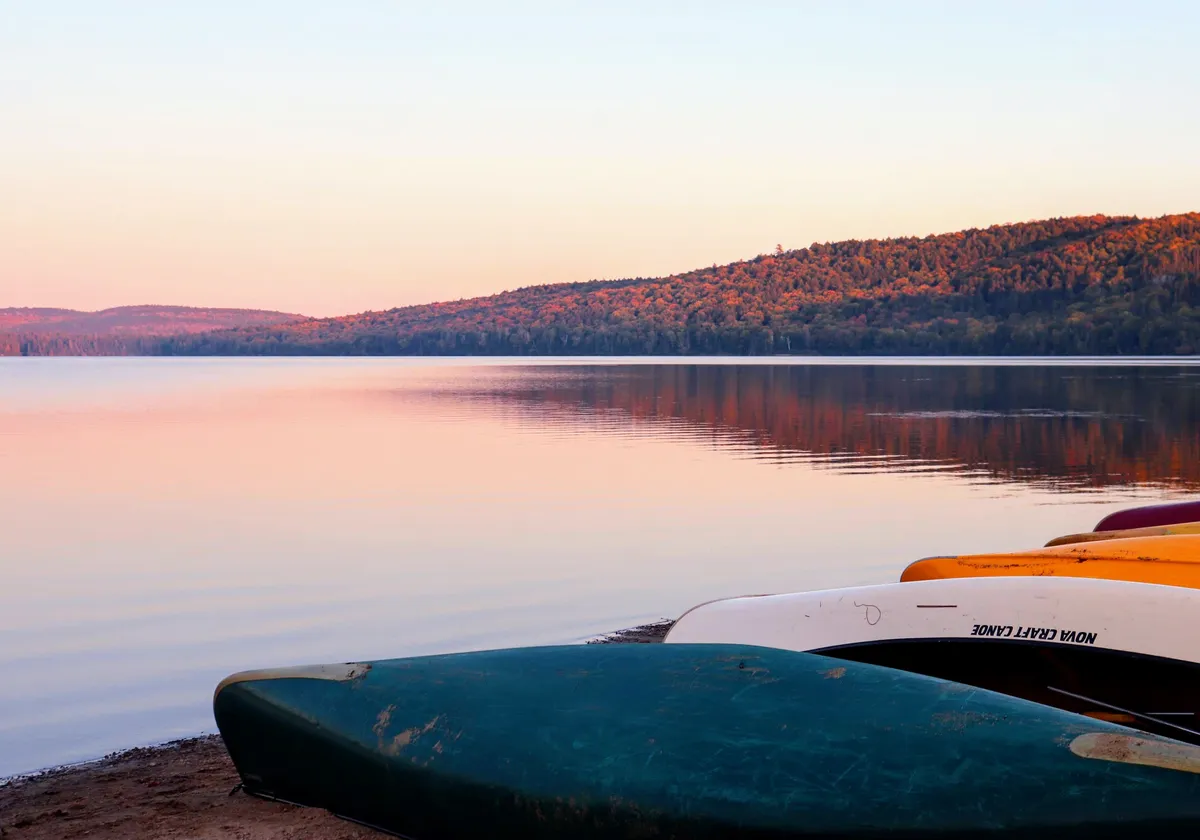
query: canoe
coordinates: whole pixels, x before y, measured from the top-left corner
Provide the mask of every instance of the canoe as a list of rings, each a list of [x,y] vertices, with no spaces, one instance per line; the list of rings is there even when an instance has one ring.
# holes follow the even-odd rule
[[[1058,537],[1046,542],[1046,547],[1116,539],[1128,539],[1142,537],[1181,535],[1200,535],[1200,522],[1191,522],[1172,525],[1156,526],[1114,531],[1101,531],[1085,532]]]
[[[1093,530],[1098,531],[1126,530],[1135,528],[1150,527],[1200,521],[1200,500],[1184,502],[1167,503],[1138,507],[1116,512],[1105,517],[1099,521]]]
[[[776,595],[725,599],[698,606],[683,614],[666,634],[665,643],[750,644],[807,652],[905,670],[994,691],[1200,744],[1200,651],[1194,642],[1200,635],[1200,589],[1063,577],[985,577],[898,583]]]
[[[900,577],[901,582],[936,579],[987,576],[1061,576],[1108,579],[1196,588],[1200,586],[1200,535],[1167,535],[1078,543],[1018,552],[937,557],[925,558],[914,562],[904,569]]]
[[[548,838],[828,838],[1127,837],[1132,830],[1154,831],[1156,837],[1192,837],[1200,828],[1200,748],[1017,699],[894,670],[782,650],[736,645],[657,644],[621,646],[577,645],[492,651],[242,673],[222,681],[213,698],[216,721],[248,794],[329,810],[339,816],[415,840],[479,837]]]

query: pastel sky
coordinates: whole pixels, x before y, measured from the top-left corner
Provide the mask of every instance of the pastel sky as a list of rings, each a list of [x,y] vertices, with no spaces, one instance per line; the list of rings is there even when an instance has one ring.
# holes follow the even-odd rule
[[[93,308],[140,303],[260,307],[324,316],[489,293],[536,283],[667,274],[819,241],[931,233],[1048,216],[1099,213],[1151,216],[1200,209],[1200,2],[737,2],[471,3],[50,0],[0,0],[0,305]]]

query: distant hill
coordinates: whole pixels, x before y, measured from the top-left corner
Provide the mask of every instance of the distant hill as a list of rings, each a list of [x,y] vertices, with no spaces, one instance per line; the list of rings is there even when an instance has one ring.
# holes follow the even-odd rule
[[[272,311],[147,305],[118,307],[93,312],[47,308],[14,308],[0,309],[0,333],[118,336],[157,336],[183,334],[242,327],[273,326],[302,320],[304,316]]]
[[[93,312],[51,308],[0,308],[0,355],[93,354],[156,353],[161,351],[163,337],[189,335],[218,330],[277,326],[303,321],[305,316],[263,310],[142,305],[112,308]]]
[[[429,354],[578,355],[643,354],[1200,354],[1200,212],[1149,219],[1098,216],[1062,218],[922,237],[828,243],[666,277],[532,286],[492,296],[274,326],[253,326],[109,347],[108,352],[147,352],[176,354]]]

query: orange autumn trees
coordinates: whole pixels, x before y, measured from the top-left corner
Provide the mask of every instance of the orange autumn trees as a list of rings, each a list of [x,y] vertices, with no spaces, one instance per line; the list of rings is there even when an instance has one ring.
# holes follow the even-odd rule
[[[1151,218],[1091,216],[1054,219],[923,237],[826,243],[666,277],[531,286],[491,296],[275,326],[244,328],[162,340],[150,352],[182,354],[510,354],[514,355],[855,353],[870,354],[1173,354],[1200,352],[1200,213]]]

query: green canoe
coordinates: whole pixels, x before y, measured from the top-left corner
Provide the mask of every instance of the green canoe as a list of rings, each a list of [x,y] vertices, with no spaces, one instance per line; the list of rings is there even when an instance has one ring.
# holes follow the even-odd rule
[[[890,669],[796,652],[748,646],[679,644],[614,646],[578,645],[491,651],[237,674],[221,683],[214,698],[216,720],[247,793],[314,807],[409,838],[753,838],[808,837],[973,838],[984,836],[1066,838],[1195,836],[1200,830],[1200,749],[1014,698]]]

